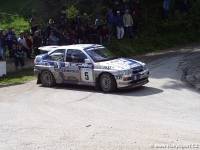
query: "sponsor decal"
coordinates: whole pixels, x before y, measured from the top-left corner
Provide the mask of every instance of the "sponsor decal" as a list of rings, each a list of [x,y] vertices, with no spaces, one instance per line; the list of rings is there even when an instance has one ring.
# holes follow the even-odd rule
[[[105,66],[95,65],[94,68],[97,69],[104,69],[109,70],[114,67],[110,66]]]
[[[141,66],[140,64],[136,63],[134,64],[130,64],[130,67],[131,69],[134,68]]]
[[[87,63],[83,63],[81,64],[76,64],[77,67],[78,65],[79,70],[82,68],[92,68],[93,70],[94,66],[92,63],[86,64]]]
[[[68,69],[64,68],[54,68],[54,71],[58,72],[62,72],[75,73],[79,73],[79,70]]]
[[[36,62],[35,65],[42,65],[49,66],[51,65],[47,62]]]

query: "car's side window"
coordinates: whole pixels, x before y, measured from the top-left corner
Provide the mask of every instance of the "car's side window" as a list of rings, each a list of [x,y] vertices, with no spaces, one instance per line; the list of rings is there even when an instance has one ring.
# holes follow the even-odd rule
[[[87,59],[87,56],[80,50],[72,49],[68,49],[67,51],[66,58],[66,62],[71,62],[80,63],[84,63],[85,59]]]
[[[61,60],[59,61],[64,61],[64,55],[65,49],[58,49],[54,51],[48,55],[45,59],[46,60],[56,61]]]

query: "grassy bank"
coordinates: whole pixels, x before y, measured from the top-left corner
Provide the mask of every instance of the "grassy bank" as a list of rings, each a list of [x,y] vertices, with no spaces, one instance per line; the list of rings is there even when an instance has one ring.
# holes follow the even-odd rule
[[[34,76],[33,69],[25,69],[27,70],[22,70],[18,72],[12,73],[7,74],[5,77],[0,77],[0,85],[5,85],[14,84],[21,83],[37,78]]]

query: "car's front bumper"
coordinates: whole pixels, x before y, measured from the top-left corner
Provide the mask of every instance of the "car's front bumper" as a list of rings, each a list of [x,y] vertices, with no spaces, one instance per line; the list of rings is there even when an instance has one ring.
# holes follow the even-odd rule
[[[140,80],[130,82],[127,86],[123,87],[117,87],[120,89],[129,89],[139,87],[144,85],[148,83],[149,81],[147,76],[146,78],[144,78]]]

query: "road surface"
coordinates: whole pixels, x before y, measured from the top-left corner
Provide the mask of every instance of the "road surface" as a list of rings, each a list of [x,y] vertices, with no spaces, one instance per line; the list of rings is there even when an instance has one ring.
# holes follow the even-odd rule
[[[187,149],[200,149],[200,92],[182,81],[182,70],[187,64],[187,60],[195,57],[200,53],[200,49],[197,45],[196,47],[186,47],[158,53],[134,57],[145,62],[150,70],[150,82],[144,86],[136,89],[127,90],[123,91],[119,90],[115,93],[109,94],[97,91],[92,87],[82,86],[62,85],[51,88],[45,88],[40,85],[37,85],[35,79],[26,83],[9,86],[0,86],[0,150],[45,150],[43,149],[51,150],[130,150]]]

